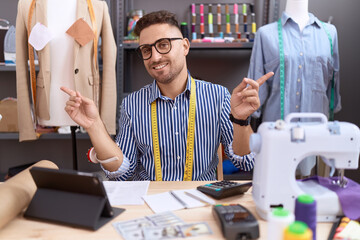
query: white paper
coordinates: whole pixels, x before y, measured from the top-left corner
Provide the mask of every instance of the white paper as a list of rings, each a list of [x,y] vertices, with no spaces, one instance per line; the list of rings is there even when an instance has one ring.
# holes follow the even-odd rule
[[[174,190],[174,191],[157,194],[144,196],[143,198],[148,205],[155,213],[159,213],[167,211],[173,211],[182,209],[187,208],[193,208],[205,206],[207,205],[206,201],[200,200],[199,202],[199,198],[195,198],[185,192],[190,190]]]
[[[163,193],[144,196],[143,198],[148,205],[153,211],[153,212],[158,213],[169,211],[173,211],[183,209],[184,207],[181,203],[176,200],[170,193],[171,192],[167,192]]]
[[[38,51],[44,48],[49,41],[52,40],[53,37],[49,29],[44,25],[38,22],[32,29],[30,33],[29,40],[28,40],[30,44],[34,47],[34,49]]]
[[[123,181],[125,182],[119,181],[103,181],[103,184],[110,202],[111,206],[122,205],[143,205],[144,203],[142,197],[146,195],[147,193],[150,181]]]

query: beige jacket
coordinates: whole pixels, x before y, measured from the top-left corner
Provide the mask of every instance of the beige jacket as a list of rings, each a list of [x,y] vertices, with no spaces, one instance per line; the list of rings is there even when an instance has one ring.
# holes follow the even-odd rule
[[[116,52],[116,47],[109,14],[106,2],[98,0],[92,0],[96,20],[98,37],[101,36],[102,48],[103,69],[101,79],[99,72],[93,67],[93,40],[82,47],[76,42],[74,48],[74,76],[75,87],[82,95],[92,99],[98,104],[100,114],[109,134],[115,134],[116,128],[116,76],[115,72]],[[27,21],[31,0],[19,0],[17,17],[16,22],[16,68],[18,111],[19,141],[32,140],[37,139],[33,124],[32,117],[29,73],[28,66],[28,50]],[[49,110],[49,97],[51,80],[50,63],[50,47],[48,43],[43,49],[37,52],[40,68],[37,75],[36,90],[36,116],[48,121],[50,117]],[[47,0],[36,0],[36,5],[33,13],[31,29],[38,21],[47,27]],[[91,20],[86,0],[77,0],[77,19],[82,18],[92,27]]]

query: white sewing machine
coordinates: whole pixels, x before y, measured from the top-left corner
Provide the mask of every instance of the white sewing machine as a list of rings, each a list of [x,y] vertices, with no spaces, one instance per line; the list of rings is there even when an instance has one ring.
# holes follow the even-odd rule
[[[342,214],[342,211],[339,200],[336,194],[314,181],[296,181],[295,173],[297,166],[305,157],[312,156],[321,156],[326,164],[341,171],[341,181],[334,183],[346,187],[346,183],[343,177],[344,169],[357,169],[358,167],[360,144],[360,130],[356,125],[345,122],[328,122],[326,116],[320,113],[291,113],[285,119],[285,121],[267,122],[262,123],[259,127],[257,133],[251,135],[250,142],[250,147],[252,151],[256,153],[253,180],[253,191],[252,193],[258,214],[265,220],[273,207],[281,206],[293,212],[295,207],[295,201],[298,195],[306,193],[312,195],[317,202],[317,221],[322,222],[328,222],[335,221],[337,215]],[[292,120],[306,118],[319,119],[319,122],[291,122]]]

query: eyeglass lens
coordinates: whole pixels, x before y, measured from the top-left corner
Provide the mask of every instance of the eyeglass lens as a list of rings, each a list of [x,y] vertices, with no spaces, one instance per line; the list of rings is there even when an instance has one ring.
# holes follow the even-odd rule
[[[159,52],[161,54],[165,54],[169,52],[171,49],[171,44],[170,39],[158,39],[154,44],[144,45],[140,48],[140,51],[143,59],[148,59],[151,57],[152,51],[152,46],[154,46],[158,53]]]

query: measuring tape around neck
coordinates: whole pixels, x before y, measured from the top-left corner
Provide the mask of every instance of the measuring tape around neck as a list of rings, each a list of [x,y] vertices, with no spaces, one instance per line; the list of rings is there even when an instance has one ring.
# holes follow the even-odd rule
[[[332,75],[331,86],[331,95],[329,107],[329,120],[332,121],[334,120],[334,97],[335,93],[334,92],[335,84],[334,80],[335,68]],[[320,21],[324,29],[327,34],[330,44],[331,52],[331,56],[333,56],[333,49],[332,38],[329,31],[328,30],[324,22]]]
[[[194,80],[191,76],[191,84],[190,99],[189,110],[188,129],[187,138],[186,157],[184,175],[184,181],[192,181],[193,163],[194,139],[195,131],[195,126],[196,104],[196,85]],[[156,100],[151,103],[151,110],[152,132],[154,155],[155,169],[156,181],[162,181],[162,175],[160,154],[159,141],[157,123]]]
[[[284,96],[285,74],[284,49],[283,42],[282,25],[281,18],[280,18],[277,23],[278,27],[279,47],[280,63],[280,104],[281,118],[283,121],[284,117]],[[329,119],[331,122],[334,118],[334,85],[335,87],[334,79],[334,75],[335,71],[333,71],[332,79],[331,84],[331,96],[329,106]],[[332,39],[330,34],[325,25],[321,20],[320,23],[321,22],[323,27],[327,34],[328,38],[330,42],[331,52],[331,56],[333,56],[333,50]]]
[[[280,105],[281,119],[284,120],[284,95],[285,69],[284,56],[283,39],[282,28],[281,19],[279,19],[278,22],[278,29],[279,45],[280,63]]]
[[[34,48],[28,42],[28,51],[30,66],[30,73],[31,89],[33,105],[34,111],[36,106],[36,76],[35,67],[34,52]],[[94,43],[94,66],[95,74],[97,71],[97,43],[98,45],[97,33],[96,20],[94,11],[93,6],[91,0],[87,0],[88,8],[89,6],[89,11],[93,29],[95,35],[93,45]],[[28,38],[29,38],[31,31],[31,25],[33,14],[35,8],[36,2],[36,0],[32,0],[29,11],[27,22],[27,28]],[[36,117],[33,118],[36,119]],[[35,110],[34,112],[35,115]]]

